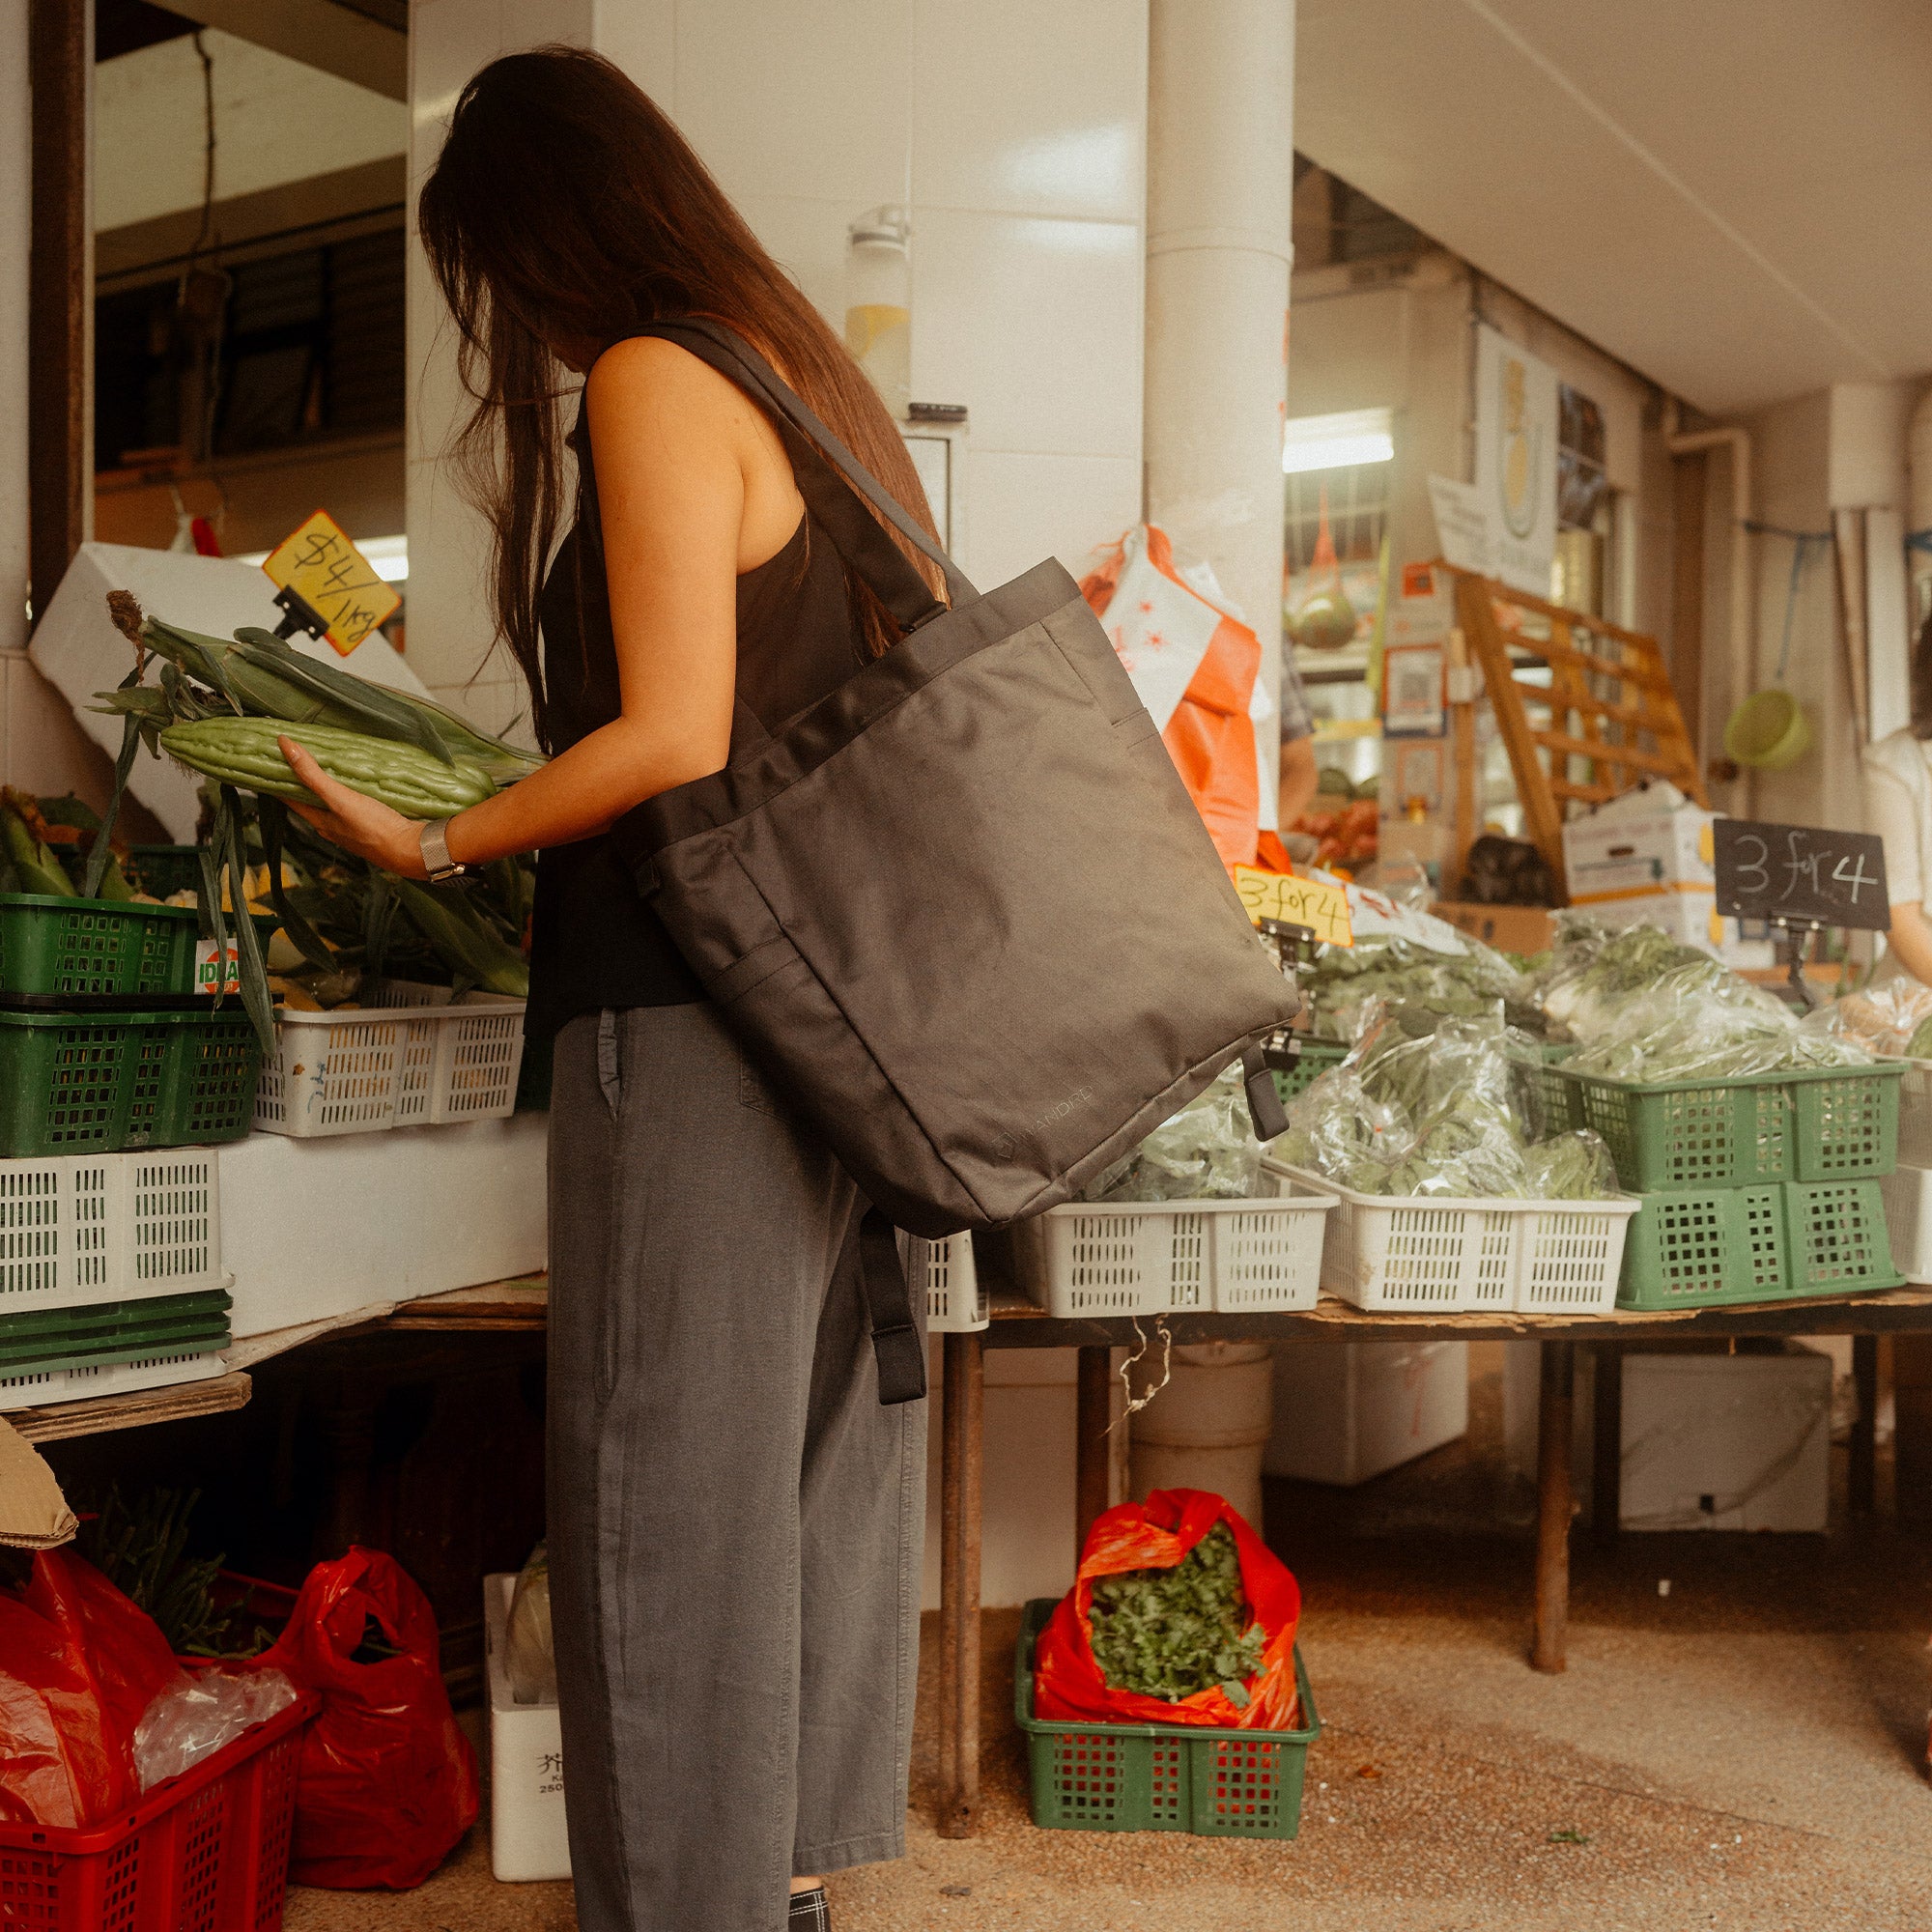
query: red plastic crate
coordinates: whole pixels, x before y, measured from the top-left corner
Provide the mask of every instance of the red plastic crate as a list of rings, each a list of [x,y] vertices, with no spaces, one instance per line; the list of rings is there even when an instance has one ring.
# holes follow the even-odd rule
[[[117,1818],[74,1831],[0,1823],[0,1927],[47,1932],[277,1932],[282,1920],[302,1729],[321,1707],[319,1697],[306,1694],[185,1774],[156,1787]]]

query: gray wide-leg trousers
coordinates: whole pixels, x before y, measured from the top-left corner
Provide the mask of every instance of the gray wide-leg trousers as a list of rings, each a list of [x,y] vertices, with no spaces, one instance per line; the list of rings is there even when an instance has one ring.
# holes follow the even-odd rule
[[[901,1855],[917,1653],[926,1406],[881,1406],[858,1266],[858,1198],[846,1174],[750,1064],[708,1004],[590,1013],[569,1023],[556,1037],[550,1156],[549,1541],[570,1843],[581,1932],[783,1932],[789,1878]]]

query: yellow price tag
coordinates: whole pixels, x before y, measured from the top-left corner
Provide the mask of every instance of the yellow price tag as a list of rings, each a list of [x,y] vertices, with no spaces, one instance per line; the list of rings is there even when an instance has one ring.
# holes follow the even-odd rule
[[[401,605],[401,596],[375,571],[327,511],[318,510],[268,556],[262,567],[275,584],[299,596],[325,621],[328,640],[342,655],[348,655]]]
[[[1348,896],[1340,887],[1323,882],[1236,866],[1233,873],[1236,889],[1254,923],[1269,920],[1308,928],[1322,942],[1349,948],[1354,943]]]

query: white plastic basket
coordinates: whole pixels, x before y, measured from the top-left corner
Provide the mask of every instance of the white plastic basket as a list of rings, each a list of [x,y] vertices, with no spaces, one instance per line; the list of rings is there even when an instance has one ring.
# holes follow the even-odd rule
[[[0,1322],[8,1314],[201,1292],[225,1286],[219,1251],[218,1153],[212,1147],[0,1161]]]
[[[988,1296],[979,1278],[970,1233],[959,1233],[939,1241],[911,1240],[913,1269],[923,1267],[928,1333],[977,1332],[989,1326]],[[916,1288],[920,1279],[916,1272],[913,1277]]]
[[[213,1378],[227,1372],[227,1365],[219,1352],[188,1352],[80,1368],[42,1369],[27,1367],[11,1374],[0,1374],[0,1411],[38,1407],[59,1403],[98,1399]]]
[[[1898,1165],[1932,1170],[1932,1061],[1906,1058],[1899,1087],[1896,1159]]]
[[[1902,1160],[1893,1173],[1880,1179],[1879,1184],[1884,1204],[1894,1264],[1910,1283],[1920,1284],[1932,1282],[1932,1171],[1922,1164],[1909,1164]],[[1901,1105],[1901,1140],[1903,1139],[1905,1114]]]
[[[1313,1307],[1319,1294],[1324,1226],[1337,1197],[1298,1176],[1264,1169],[1259,1184],[1269,1192],[1253,1199],[1207,1200],[1153,1204],[1068,1204],[1018,1224],[1013,1229],[1015,1264],[1029,1296],[1054,1317],[1141,1316],[1186,1310],[1284,1311]]]
[[[1301,1170],[1266,1161],[1263,1167],[1310,1187],[1331,1188],[1340,1201],[1323,1252],[1321,1289],[1367,1310],[1385,1312],[1505,1312],[1604,1314],[1614,1312],[1627,1225],[1641,1204],[1629,1196],[1586,1203],[1468,1198],[1368,1196]]]
[[[301,1138],[508,1116],[513,1110],[523,1049],[524,1000],[477,991],[453,999],[450,989],[390,980],[368,988],[368,1003],[358,1009],[317,1012],[283,1010],[276,1018],[276,1052],[264,1060],[253,1122],[258,1129]]]

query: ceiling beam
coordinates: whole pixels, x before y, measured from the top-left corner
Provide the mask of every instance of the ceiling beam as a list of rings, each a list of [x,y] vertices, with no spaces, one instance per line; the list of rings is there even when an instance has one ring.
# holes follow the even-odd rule
[[[334,0],[166,0],[170,11],[400,101],[407,99],[407,35]]]

